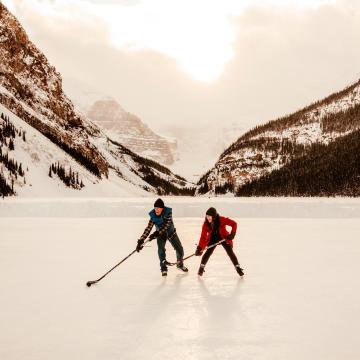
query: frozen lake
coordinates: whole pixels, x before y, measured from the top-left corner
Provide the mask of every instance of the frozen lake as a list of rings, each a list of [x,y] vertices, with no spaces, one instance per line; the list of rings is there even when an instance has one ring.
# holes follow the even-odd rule
[[[203,199],[192,202],[167,199],[167,203],[174,208],[175,224],[187,254],[194,252],[203,219],[199,216],[210,204],[215,204],[226,216],[241,210],[262,209],[263,218],[254,211],[250,217],[236,217],[238,228],[234,249],[246,274],[243,279],[239,278],[222,248],[216,249],[207,266],[203,278],[196,276],[200,258],[192,258],[187,262],[190,272],[186,275],[171,267],[167,279],[160,276],[155,242],[133,256],[99,283],[87,289],[85,282],[96,279],[134,249],[138,237],[147,223],[145,212],[153,203],[151,199],[104,202],[94,201],[6,201],[0,204],[0,271],[2,278],[0,305],[0,358],[5,360],[154,359],[174,358],[186,360],[221,359],[302,359],[359,359],[358,335],[360,331],[360,294],[357,277],[360,272],[360,223],[358,215],[359,201],[354,199],[307,200],[295,201],[250,199],[245,201]],[[175,260],[174,250],[168,245],[168,260]],[[86,215],[104,209],[108,211],[97,217]],[[289,211],[301,211],[298,218],[290,217]],[[115,208],[120,217],[112,217]],[[329,213],[321,213],[324,207]]]
[[[341,211],[337,207],[346,206],[352,209],[352,216],[340,217],[292,218],[288,216],[238,217],[238,234],[235,239],[235,251],[246,274],[243,279],[239,278],[222,248],[216,249],[207,266],[203,279],[196,275],[200,259],[192,258],[187,262],[190,272],[186,275],[171,267],[167,279],[160,276],[155,242],[132,257],[99,283],[87,289],[86,281],[96,279],[134,249],[137,238],[147,223],[146,216],[86,217],[87,210],[80,216],[59,216],[53,213],[27,217],[22,212],[36,207],[33,202],[22,202],[17,215],[15,205],[7,203],[16,212],[6,213],[4,203],[0,206],[0,271],[2,279],[0,302],[0,358],[6,360],[152,359],[176,358],[185,360],[222,359],[328,359],[359,359],[358,335],[360,331],[360,293],[357,276],[360,272],[360,221],[356,214],[359,201],[340,202],[336,199],[331,215]],[[187,254],[192,253],[198,240],[202,220],[201,216],[175,216],[175,223]],[[168,260],[176,259],[172,248],[168,246]],[[280,210],[286,212],[286,202],[276,201]],[[193,205],[207,208],[205,201]],[[230,215],[236,205],[228,207]],[[308,211],[315,204],[308,202]]]
[[[200,197],[196,198],[188,197],[166,197],[166,204],[172,207],[175,217],[203,217],[207,208],[214,205],[219,211],[230,217],[243,218],[360,218],[360,199],[356,198],[238,198],[231,197],[227,198],[222,197],[214,198]],[[148,198],[61,198],[57,199],[47,198],[13,198],[0,200],[0,216],[5,217],[70,217],[74,218],[91,217],[138,217],[143,218],[154,203],[154,197]]]

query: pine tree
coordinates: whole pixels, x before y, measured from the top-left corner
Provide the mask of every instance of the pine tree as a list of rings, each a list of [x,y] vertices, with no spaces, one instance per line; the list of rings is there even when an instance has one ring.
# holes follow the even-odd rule
[[[12,139],[13,138],[10,138],[9,143],[9,149],[10,151],[15,149],[14,143]]]

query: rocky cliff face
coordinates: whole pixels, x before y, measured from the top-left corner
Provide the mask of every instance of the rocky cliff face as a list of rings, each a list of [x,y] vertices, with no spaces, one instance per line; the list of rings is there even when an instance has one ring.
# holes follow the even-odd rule
[[[87,113],[87,117],[106,130],[107,134],[136,153],[149,158],[166,165],[172,165],[174,162],[174,152],[176,151],[177,145],[175,140],[170,140],[160,136],[153,131],[138,117],[124,110],[116,100],[111,98],[104,98],[93,103]]]
[[[105,134],[101,128],[75,110],[72,101],[63,93],[61,76],[49,62],[45,56],[29,39],[25,31],[15,17],[0,2],[0,104],[4,107],[4,111],[11,121],[25,122],[40,133],[59,149],[100,180],[110,176],[119,178],[148,191],[160,193],[179,193],[188,185],[185,180],[175,175],[165,167],[141,157]],[[50,148],[44,150],[50,159],[51,155]],[[42,145],[47,143],[41,138]],[[27,148],[30,153],[31,149],[26,143]],[[6,138],[4,144],[10,140]]]
[[[108,176],[108,166],[103,157],[91,143],[88,136],[99,136],[99,131],[83,120],[79,115],[75,113],[73,105],[63,92],[61,77],[54,67],[50,65],[46,58],[29,39],[25,31],[15,17],[7,11],[4,5],[0,4],[0,84],[2,88],[0,95],[0,102],[17,115],[55,142],[66,151],[70,152],[80,159],[88,168],[99,176]]]
[[[213,168],[208,171],[201,179],[198,184],[198,193],[216,193],[235,192],[245,184],[249,183],[283,167],[295,159],[307,154],[313,144],[327,144],[360,128],[360,118],[359,114],[360,104],[360,80],[345,89],[311,105],[295,113],[254,128],[242,136],[227,149],[223,153]]]

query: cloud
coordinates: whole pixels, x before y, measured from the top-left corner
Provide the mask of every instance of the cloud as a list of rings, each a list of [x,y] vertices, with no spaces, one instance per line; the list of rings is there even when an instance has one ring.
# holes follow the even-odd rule
[[[346,0],[303,7],[282,6],[278,4],[257,2],[257,6],[248,6],[235,16],[230,16],[230,26],[234,32],[230,41],[231,55],[222,66],[218,78],[211,83],[203,83],[184,73],[177,59],[151,46],[136,46],[136,51],[129,46],[114,46],[112,31],[108,24],[83,1],[76,2],[56,1],[57,5],[49,10],[51,15],[43,16],[47,9],[36,0],[14,1],[18,4],[14,12],[34,40],[65,77],[79,78],[93,87],[117,97],[125,108],[139,115],[151,126],[161,131],[170,125],[192,126],[196,123],[218,129],[224,125],[235,123],[243,127],[249,127],[295,110],[339,89],[360,77],[360,50],[356,45],[360,35],[360,6],[356,1]],[[204,58],[199,57],[199,66],[207,67],[206,59],[212,56],[209,49]],[[173,41],[174,51],[182,46],[180,37]],[[144,24],[144,29],[155,36],[161,29],[150,30]],[[237,11],[228,2],[227,15]],[[133,28],[142,27],[141,21],[134,24]],[[194,46],[195,55],[202,51]],[[199,38],[207,36],[206,32],[200,33]],[[78,6],[84,6],[83,12],[79,12]],[[214,51],[220,51],[213,41]],[[134,34],[129,30],[128,40]],[[162,32],[168,32],[165,24]],[[173,19],[173,15],[169,14],[169,19]]]
[[[133,6],[139,4],[141,0],[81,0],[83,1],[95,4],[107,5],[109,4],[114,5],[129,6]],[[56,0],[52,0],[54,1]]]
[[[16,6],[18,12],[36,11],[45,17],[62,18],[68,21],[90,18],[95,23],[101,23],[108,35],[112,45],[123,51],[133,52],[147,50],[158,52],[175,60],[180,69],[197,80],[208,82],[214,81],[220,77],[224,67],[234,56],[233,44],[236,40],[237,32],[233,25],[233,19],[251,6],[289,6],[299,8],[315,7],[333,0],[304,0],[300,1],[290,0],[212,0],[144,0],[140,1],[128,0],[83,0],[79,1],[67,0],[8,0]]]

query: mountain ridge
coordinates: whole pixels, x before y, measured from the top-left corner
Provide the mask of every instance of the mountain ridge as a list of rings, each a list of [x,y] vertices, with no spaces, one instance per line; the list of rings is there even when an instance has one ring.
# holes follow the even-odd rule
[[[293,113],[257,126],[247,132],[225,150],[211,169],[202,176],[197,185],[197,193],[202,194],[209,193],[213,194],[229,192],[234,193],[244,185],[261,178],[289,163],[297,157],[304,156],[313,143],[327,144],[360,128],[360,119],[359,115],[360,103],[360,79],[345,88]]]
[[[46,57],[31,41],[23,28],[16,18],[0,2],[0,104],[10,111],[10,122],[16,115],[58,147],[57,156],[64,152],[98,179],[98,183],[111,177],[112,182],[124,184],[122,180],[150,193],[173,194],[188,194],[191,184],[165,167],[155,166],[155,162],[150,162],[145,158],[137,155],[118,143],[111,141],[100,127],[76,111],[73,104],[63,91],[61,76],[49,62]],[[8,151],[8,142],[13,142],[17,137],[5,137],[3,145]],[[38,133],[33,134],[43,145],[45,142]],[[44,159],[48,162],[51,152]],[[30,187],[24,182],[21,187]],[[11,182],[15,175],[11,174]],[[36,146],[35,140],[31,145]],[[48,149],[42,148],[47,153]]]

